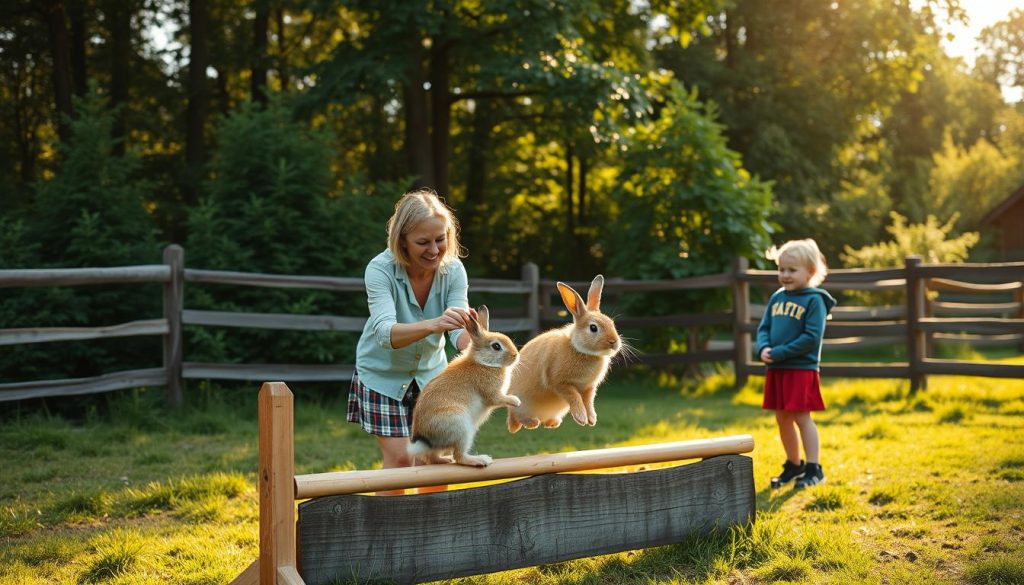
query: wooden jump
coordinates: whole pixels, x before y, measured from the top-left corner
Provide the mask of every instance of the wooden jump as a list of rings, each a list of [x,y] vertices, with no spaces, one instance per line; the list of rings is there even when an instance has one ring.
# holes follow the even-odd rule
[[[264,383],[259,394],[259,456],[260,556],[231,585],[318,585],[340,582],[388,581],[410,583],[466,576],[680,542],[691,535],[753,522],[756,508],[751,458],[739,454],[753,451],[753,439],[749,435],[500,459],[485,469],[449,464],[397,469],[294,475],[293,395],[284,382]],[[386,497],[360,494],[375,491],[509,479],[522,478],[515,481],[427,494]],[[562,473],[702,458],[702,462],[628,473],[580,474]],[[295,500],[307,500],[299,504],[296,522]]]

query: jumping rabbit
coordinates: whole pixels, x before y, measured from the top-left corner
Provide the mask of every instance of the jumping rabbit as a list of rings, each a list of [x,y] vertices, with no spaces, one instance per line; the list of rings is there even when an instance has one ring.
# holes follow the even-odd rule
[[[514,433],[524,426],[532,430],[542,424],[548,428],[557,428],[568,411],[580,426],[594,426],[598,420],[594,403],[597,388],[605,377],[611,360],[621,349],[622,343],[612,319],[599,311],[604,281],[603,275],[597,275],[590,284],[586,306],[579,294],[567,284],[558,281],[557,287],[564,304],[573,317],[573,323],[543,333],[528,342],[521,350],[521,361],[513,372],[509,394],[522,400],[520,406],[508,409],[508,430]]]
[[[501,333],[489,331],[489,311],[485,305],[477,310],[477,319],[470,319],[466,330],[472,340],[465,353],[454,359],[445,370],[425,386],[413,410],[412,438],[407,450],[414,457],[429,453],[439,458],[451,451],[455,463],[484,468],[492,463],[490,455],[469,455],[478,428],[496,407],[519,407],[520,399],[507,395],[511,370],[520,357],[512,339]]]

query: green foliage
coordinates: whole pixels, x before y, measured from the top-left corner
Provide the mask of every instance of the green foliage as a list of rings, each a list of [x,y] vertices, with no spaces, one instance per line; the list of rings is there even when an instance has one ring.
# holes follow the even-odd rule
[[[133,150],[116,156],[111,135],[114,113],[107,108],[104,100],[94,91],[77,102],[78,117],[71,122],[72,141],[58,147],[61,161],[52,178],[37,181],[32,204],[0,220],[0,268],[56,268],[122,266],[159,263],[160,255],[153,221],[146,208],[151,182],[139,176],[139,158]],[[0,297],[0,327],[79,326],[111,325],[159,316],[159,289],[135,286],[17,289]],[[0,371],[5,380],[90,376],[114,369],[152,365],[159,353],[159,340],[147,340],[129,345],[105,343],[81,343],[56,346],[52,344],[16,346],[0,352]]]
[[[669,83],[657,118],[631,129],[623,143],[621,157],[623,165],[611,197],[618,208],[617,220],[607,228],[608,272],[624,278],[654,280],[718,273],[728,270],[737,256],[755,257],[767,248],[771,225],[763,219],[769,210],[770,193],[768,184],[750,176],[743,168],[738,154],[727,148],[721,127],[715,120],[715,108],[697,102],[695,92],[688,93],[677,83]],[[650,295],[627,307],[630,314],[658,314],[705,311],[721,307],[730,300],[717,293],[698,292],[651,300]]]
[[[845,267],[882,268],[902,266],[906,257],[913,255],[919,256],[926,263],[957,263],[966,261],[970,250],[979,240],[978,232],[966,232],[956,236],[951,236],[958,214],[954,214],[945,224],[940,224],[935,216],[929,215],[924,223],[909,224],[907,218],[897,213],[891,212],[892,224],[885,229],[893,239],[855,249],[847,245],[841,257]],[[902,294],[897,292],[872,292],[850,291],[849,295],[867,305],[888,305],[902,302]]]
[[[186,261],[189,266],[207,269],[298,275],[361,276],[366,262],[384,247],[386,236],[384,225],[394,201],[402,192],[393,184],[366,184],[353,179],[338,193],[331,170],[330,135],[293,118],[289,105],[282,99],[272,101],[266,109],[250,103],[224,120],[218,131],[208,195],[190,214]],[[209,328],[187,328],[189,359],[204,361],[267,363],[351,363],[355,337],[337,333],[282,332],[265,330],[220,330]],[[316,291],[210,286],[187,286],[187,306],[198,309],[248,312],[340,315],[365,313],[365,302],[358,295]]]

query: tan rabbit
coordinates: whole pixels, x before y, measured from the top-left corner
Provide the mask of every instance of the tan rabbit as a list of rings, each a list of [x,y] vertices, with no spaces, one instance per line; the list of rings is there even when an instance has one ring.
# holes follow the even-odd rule
[[[445,370],[425,386],[413,410],[412,439],[408,447],[409,455],[416,457],[429,453],[436,460],[450,451],[456,463],[480,467],[488,466],[492,461],[490,455],[469,455],[478,428],[496,407],[514,407],[520,404],[519,398],[507,395],[511,370],[519,358],[518,351],[510,338],[501,333],[489,331],[489,311],[485,305],[477,309],[478,319],[471,319],[466,329],[471,341],[465,353],[454,359]]]
[[[558,427],[567,411],[580,426],[597,424],[597,416],[594,405],[596,390],[605,377],[611,360],[621,350],[622,342],[612,319],[600,312],[600,301],[604,283],[603,275],[597,275],[591,283],[586,306],[578,293],[568,285],[558,281],[557,286],[563,302],[573,317],[574,322],[557,329],[546,331],[528,342],[521,350],[521,361],[513,372],[509,393],[522,401],[520,406],[508,409],[508,427],[510,432],[516,432],[523,426],[532,429],[542,424],[549,428]]]

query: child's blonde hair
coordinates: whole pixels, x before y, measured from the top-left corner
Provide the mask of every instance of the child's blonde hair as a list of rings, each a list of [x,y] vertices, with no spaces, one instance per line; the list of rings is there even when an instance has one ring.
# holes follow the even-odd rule
[[[459,225],[452,209],[447,206],[432,189],[422,188],[404,194],[396,204],[394,213],[388,221],[388,247],[400,265],[407,269],[411,264],[411,260],[406,249],[401,244],[402,238],[420,222],[431,217],[438,217],[446,223],[447,248],[441,260],[442,264],[466,255],[459,242]]]
[[[824,256],[813,239],[808,238],[799,240],[791,240],[786,242],[780,247],[773,246],[765,252],[765,257],[778,263],[780,258],[786,256],[794,259],[807,268],[811,276],[808,283],[810,287],[815,287],[825,280],[828,271]]]

